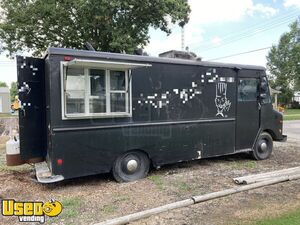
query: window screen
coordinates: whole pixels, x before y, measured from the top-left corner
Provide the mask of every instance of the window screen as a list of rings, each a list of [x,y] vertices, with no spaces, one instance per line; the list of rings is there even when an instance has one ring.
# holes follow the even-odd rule
[[[238,101],[257,101],[258,93],[258,79],[254,78],[242,78],[244,79],[239,79],[238,90]]]
[[[106,83],[105,70],[94,69],[90,69],[89,77],[90,83],[90,93],[89,100],[90,98],[89,105],[90,113],[102,113],[106,112]]]
[[[110,101],[111,107],[111,112],[126,112],[126,92],[127,94],[126,87],[126,75],[125,71],[119,71],[111,70],[110,73],[110,97],[111,103]]]
[[[67,113],[85,113],[85,84],[84,69],[82,68],[67,68],[66,75],[66,91],[65,89],[66,97],[66,107]]]
[[[110,71],[110,82],[111,90],[125,90],[125,71]]]

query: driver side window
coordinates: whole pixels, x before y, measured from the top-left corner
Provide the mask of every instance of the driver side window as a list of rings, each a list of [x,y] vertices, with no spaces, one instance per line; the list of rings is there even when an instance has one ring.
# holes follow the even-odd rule
[[[263,104],[267,104],[272,102],[270,94],[270,92],[267,79],[266,77],[262,77],[261,84],[260,94],[264,95],[266,97],[262,98],[261,103]]]
[[[254,78],[241,78],[239,79],[238,88],[238,101],[257,101],[258,95],[258,79]]]

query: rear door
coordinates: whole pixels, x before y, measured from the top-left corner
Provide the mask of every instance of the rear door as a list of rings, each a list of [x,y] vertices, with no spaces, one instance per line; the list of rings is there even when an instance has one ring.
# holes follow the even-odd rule
[[[26,160],[38,157],[45,157],[46,153],[46,137],[45,114],[45,71],[44,67],[45,60],[43,59],[34,58],[17,56],[17,70],[18,80],[19,98],[21,102],[21,108],[19,111],[19,122],[20,144],[20,151],[22,159]]]
[[[236,131],[236,150],[252,148],[255,139],[259,128],[259,118],[260,112],[258,98],[258,93],[259,77],[240,77],[238,80],[237,100]]]

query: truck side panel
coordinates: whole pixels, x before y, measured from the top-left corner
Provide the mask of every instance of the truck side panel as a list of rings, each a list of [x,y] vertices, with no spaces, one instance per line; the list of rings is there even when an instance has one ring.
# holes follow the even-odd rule
[[[141,68],[132,70],[132,117],[120,118],[102,118],[67,120],[62,120],[60,70],[60,63],[64,57],[52,55],[50,59],[51,89],[50,97],[51,105],[51,123],[52,155],[51,159],[53,172],[62,175],[67,178],[110,171],[113,161],[121,154],[127,151],[138,149],[146,152],[152,160],[154,165],[161,165],[169,163],[215,156],[234,153],[235,145],[236,77],[236,70],[228,68],[216,68],[192,65],[184,65],[153,63],[151,68]],[[63,159],[63,165],[57,165],[57,159]]]

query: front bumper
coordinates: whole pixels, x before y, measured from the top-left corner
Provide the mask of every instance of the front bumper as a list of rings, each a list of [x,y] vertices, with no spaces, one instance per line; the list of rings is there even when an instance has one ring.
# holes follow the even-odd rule
[[[275,141],[282,142],[286,142],[287,140],[287,135],[282,135],[282,139],[280,139]]]

